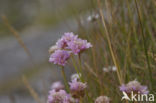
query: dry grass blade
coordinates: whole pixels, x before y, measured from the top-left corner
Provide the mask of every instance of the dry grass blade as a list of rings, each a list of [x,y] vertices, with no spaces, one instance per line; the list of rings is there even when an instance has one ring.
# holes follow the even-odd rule
[[[98,77],[96,73],[93,71],[92,72],[93,69],[86,63],[83,64],[88,68],[86,69],[96,77]]]
[[[114,63],[117,68],[117,74],[120,84],[124,83],[123,82],[120,71],[120,68],[117,62],[114,52],[112,47],[111,42],[108,31],[106,25],[103,14],[101,6],[101,4],[100,0],[97,0],[100,13],[100,15],[102,19],[102,24],[103,24],[106,35],[106,36],[108,43],[111,54],[112,58]]]
[[[85,70],[86,68],[91,74],[95,76],[94,80],[95,78],[95,82],[96,80],[100,86],[100,91],[102,95],[103,93],[103,89],[104,85],[103,85],[101,80],[100,82],[100,77],[93,71],[93,67],[92,69],[88,64],[88,63],[85,62],[84,65],[86,66]]]
[[[32,96],[38,103],[42,103],[38,95],[30,85],[26,77],[24,76],[23,75],[22,80],[23,82],[26,87],[29,91]]]
[[[21,38],[20,37],[18,33],[9,23],[8,18],[7,20],[6,16],[2,16],[2,18],[4,22],[4,23],[7,27],[12,33],[15,37],[20,45],[24,48],[24,50],[29,57],[32,58],[32,57],[28,49],[25,45]]]

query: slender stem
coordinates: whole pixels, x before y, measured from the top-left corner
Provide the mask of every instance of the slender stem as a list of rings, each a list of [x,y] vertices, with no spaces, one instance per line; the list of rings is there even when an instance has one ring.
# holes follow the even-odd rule
[[[109,35],[109,32],[108,32],[104,18],[102,9],[101,8],[101,4],[100,0],[97,0],[100,13],[101,19],[102,17],[102,22],[106,35],[107,40],[111,54],[112,58],[114,63],[117,68],[117,74],[120,84],[124,83],[123,82],[120,72],[120,68],[117,62],[113,49]]]
[[[80,72],[77,67],[74,59],[72,55],[72,61],[75,69],[80,78],[81,82],[84,82],[84,80],[80,74],[81,72],[82,74],[82,71]],[[86,91],[86,95],[87,97],[89,102],[92,103],[91,97],[89,97],[88,92],[89,91]],[[81,61],[81,60],[80,59],[80,61]]]
[[[67,90],[68,93],[69,91],[69,87],[67,79],[65,74],[64,67],[61,68],[62,75],[64,79],[65,86]]]
[[[78,54],[78,60],[80,67],[81,77],[79,78],[82,78],[82,83],[84,81],[82,73],[82,67],[81,58],[81,54]]]
[[[78,59],[80,67],[80,72],[82,73],[82,67],[81,58],[81,54],[78,54]],[[86,91],[86,95],[87,95],[89,101],[91,102],[91,99],[88,94],[88,91]],[[81,78],[80,76],[82,82],[84,82],[84,79],[82,74],[81,74]],[[81,99],[82,99],[82,98],[81,97]],[[82,101],[81,100],[81,102],[82,102]]]
[[[32,63],[35,67],[35,64],[33,60],[33,56],[32,56],[30,51],[25,44],[17,31],[14,27],[12,27],[10,23],[9,22],[9,21],[6,16],[2,16],[2,21],[3,19],[4,23],[14,36],[15,37],[17,41],[21,46],[29,57],[32,62]]]
[[[80,103],[83,103],[83,100],[81,96],[80,99]]]
[[[22,80],[24,84],[29,91],[33,98],[35,99],[37,103],[44,103],[39,99],[41,99],[35,91],[31,86],[28,81],[26,77],[23,75]]]
[[[81,81],[83,81],[82,77],[81,77],[80,73],[83,73],[79,71],[77,67],[74,59],[72,55],[72,61],[75,69],[80,78]]]
[[[141,15],[139,11],[137,0],[135,0],[135,2],[137,13],[139,18],[139,22],[141,27],[141,32],[143,41],[144,51],[146,58],[147,66],[148,64],[149,78],[151,83],[150,84],[152,89],[153,78],[152,77],[152,71],[150,65],[149,56],[148,55],[148,51],[147,47],[144,33],[143,26],[141,19]]]

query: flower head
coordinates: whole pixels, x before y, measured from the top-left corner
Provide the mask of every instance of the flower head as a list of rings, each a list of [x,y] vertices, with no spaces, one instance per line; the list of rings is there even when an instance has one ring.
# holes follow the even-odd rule
[[[64,101],[67,95],[66,91],[62,90],[58,91],[52,90],[48,93],[50,93],[48,97],[48,103],[64,103]]]
[[[87,42],[87,40],[83,40],[79,38],[75,40],[68,43],[69,48],[70,48],[75,55],[76,55],[81,52],[91,47],[92,47],[91,43]]]
[[[120,86],[120,91],[123,91],[129,94],[130,93],[133,91],[133,92],[138,93],[138,92],[142,94],[148,94],[149,91],[147,90],[147,86],[142,86],[138,81],[134,80],[135,81],[131,81],[127,84],[122,84],[124,85]]]
[[[106,96],[101,96],[97,97],[97,99],[95,101],[95,103],[110,103],[110,98]]]
[[[52,54],[51,55],[49,59],[49,62],[51,62],[55,64],[62,65],[60,66],[65,66],[65,63],[66,65],[68,58],[69,60],[70,55],[70,51],[62,50],[57,50]]]
[[[54,82],[51,87],[51,89],[56,90],[56,91],[63,90],[64,89],[64,85],[59,81],[55,82]]]
[[[77,99],[74,99],[69,93],[64,100],[64,102],[62,103],[79,103]]]
[[[70,33],[66,33],[61,37],[62,38],[58,40],[56,44],[59,48],[64,49],[69,49],[68,44],[70,42],[77,39],[78,36],[73,34],[71,31]]]
[[[74,73],[76,74],[72,74],[71,79],[71,80],[75,80],[79,81],[81,77],[81,73],[77,74],[79,73]]]
[[[78,98],[83,97],[85,92],[85,90],[87,87],[86,83],[84,83],[80,82],[75,79],[76,80],[71,80],[73,81],[69,83],[70,86],[70,90],[73,97]]]
[[[68,59],[69,59],[71,53],[72,53],[76,55],[85,50],[91,47],[92,47],[91,43],[87,42],[87,40],[83,40],[79,38],[78,39],[78,35],[74,35],[71,31],[71,33],[66,33],[57,41],[55,46],[52,46],[49,50],[49,51],[51,54],[50,59],[49,57],[49,62],[51,62],[55,64],[62,65],[60,66],[65,66],[65,63],[66,65]]]

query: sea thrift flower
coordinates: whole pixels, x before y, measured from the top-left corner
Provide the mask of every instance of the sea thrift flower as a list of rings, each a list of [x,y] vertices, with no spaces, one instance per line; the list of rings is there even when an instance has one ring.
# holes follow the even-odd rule
[[[79,81],[81,77],[81,73],[77,74],[79,73],[74,73],[76,74],[72,74],[71,79],[71,80],[75,80]]]
[[[86,83],[84,83],[80,82],[75,79],[76,80],[71,80],[73,81],[69,83],[70,87],[70,89],[71,93],[74,98],[79,98],[84,96],[85,92],[85,90],[87,87]]]
[[[57,45],[53,45],[55,46],[51,46],[49,49],[49,52],[50,54],[59,49]]]
[[[65,50],[57,50],[52,54],[51,55],[49,59],[49,62],[51,62],[55,64],[62,65],[60,66],[65,66],[65,63],[66,65],[68,58],[69,60],[70,54],[70,52]]]
[[[56,91],[63,90],[64,89],[64,85],[59,81],[55,82],[52,84],[51,89],[55,90]]]
[[[79,103],[79,101],[78,100],[73,98],[69,93],[64,100],[64,102],[62,103]]]
[[[95,101],[95,103],[110,103],[110,98],[106,96],[101,96],[97,97],[97,99]]]
[[[48,97],[48,103],[64,103],[65,99],[67,95],[66,91],[62,90],[58,91],[52,90],[51,92],[50,90],[50,95]]]
[[[78,39],[75,40],[68,43],[69,48],[70,48],[75,55],[76,55],[81,52],[91,47],[92,47],[91,43],[87,42],[87,40],[83,40],[78,38]]]
[[[133,92],[138,93],[144,94],[148,94],[149,91],[147,90],[147,86],[142,86],[138,81],[134,80],[135,81],[131,81],[127,84],[122,84],[124,85],[120,86],[120,91],[123,91],[129,94],[133,91]]]
[[[66,33],[61,37],[62,38],[58,40],[56,44],[59,48],[64,49],[69,49],[68,44],[70,42],[76,40],[78,36],[73,34],[72,32],[70,33]]]
[[[61,37],[62,38],[58,40],[55,46],[52,46],[49,50],[50,53],[52,53],[49,59],[49,62],[51,62],[55,64],[62,65],[60,66],[65,66],[65,63],[66,65],[68,59],[69,59],[71,53],[75,54],[76,55],[85,50],[91,47],[92,47],[91,43],[87,42],[87,40],[85,40],[79,39],[77,35],[75,35],[71,32],[72,33],[66,33]]]

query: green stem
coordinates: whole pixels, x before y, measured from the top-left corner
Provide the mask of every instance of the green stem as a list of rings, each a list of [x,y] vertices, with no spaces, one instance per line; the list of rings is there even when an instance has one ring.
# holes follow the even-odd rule
[[[80,81],[83,82],[85,81],[83,79],[81,75],[80,77],[80,73],[83,73],[81,72],[83,71],[80,72],[78,69],[74,59],[72,55],[72,61],[75,69],[80,78]],[[92,103],[92,101],[88,94],[88,91],[86,91],[86,95],[88,99],[89,102]],[[80,61],[81,61],[81,60],[80,59]]]
[[[84,81],[82,73],[82,67],[81,58],[81,54],[78,54],[78,60],[80,67],[81,77],[80,77],[82,80],[83,83]]]
[[[84,82],[84,79],[82,73],[82,67],[81,58],[81,54],[78,54],[78,61],[80,66],[81,78],[80,76],[81,82]],[[92,99],[91,101],[91,97],[89,97],[88,92],[87,90],[86,93],[87,97],[90,102],[91,103]],[[82,98],[81,97],[81,99],[82,99]],[[81,100],[81,102],[82,102],[82,101]]]
[[[146,55],[146,60],[148,67],[149,74],[149,78],[151,83],[150,84],[152,89],[153,78],[152,77],[152,71],[150,65],[149,57],[148,54],[148,50],[147,49],[145,37],[143,27],[141,19],[141,17],[138,6],[137,0],[135,0],[135,2],[137,13],[139,18],[139,22],[141,27],[141,30],[142,34],[141,32],[142,36],[143,42],[145,57]]]
[[[67,90],[68,93],[70,91],[69,88],[68,82],[65,74],[64,67],[61,68],[62,75],[64,79],[65,86]]]
[[[83,81],[82,77],[81,77],[80,73],[83,73],[79,71],[77,67],[74,59],[72,55],[72,61],[75,69],[80,78],[81,81]]]

